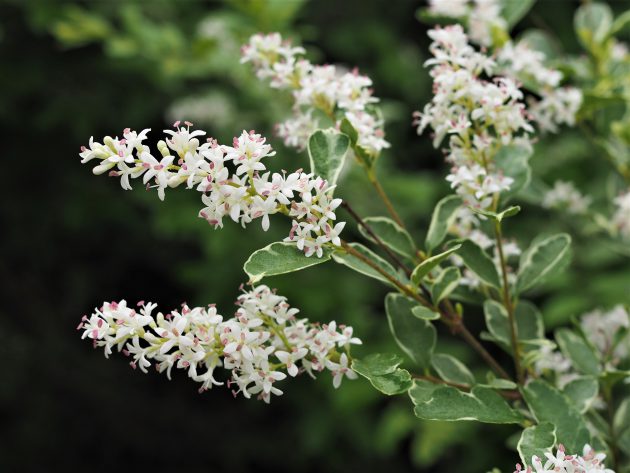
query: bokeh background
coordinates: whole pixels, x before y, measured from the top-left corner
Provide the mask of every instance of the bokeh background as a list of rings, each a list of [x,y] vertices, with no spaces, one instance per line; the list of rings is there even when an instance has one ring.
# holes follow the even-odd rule
[[[190,120],[224,143],[245,128],[273,136],[273,123],[288,115],[290,100],[256,81],[249,67],[239,65],[239,47],[252,33],[278,31],[306,45],[311,60],[355,66],[374,80],[375,95],[381,98],[392,148],[384,153],[379,164],[384,185],[420,243],[434,204],[448,192],[440,152],[433,150],[428,136],[417,137],[410,116],[430,98],[430,79],[422,65],[428,54],[427,27],[415,18],[420,1],[352,0],[105,1],[1,0],[0,5],[0,122],[3,168],[0,190],[0,360],[0,472],[206,471],[343,472],[354,471],[486,471],[496,466],[510,472],[518,456],[508,448],[514,430],[466,423],[425,422],[413,417],[407,397],[385,398],[363,381],[347,382],[336,392],[325,374],[316,382],[305,377],[284,382],[285,395],[268,405],[232,396],[221,387],[200,395],[182,372],[171,381],[155,373],[144,375],[131,369],[122,355],[107,360],[74,330],[82,316],[104,300],[152,300],[165,310],[186,301],[197,306],[216,301],[224,314],[231,314],[239,285],[246,280],[241,265],[251,252],[286,235],[287,223],[279,216],[266,234],[256,225],[244,230],[234,223],[217,232],[196,216],[201,205],[196,192],[170,191],[164,203],[140,187],[130,192],[121,191],[118,180],[92,176],[91,167],[79,164],[78,150],[92,136],[117,135],[124,128],[153,128],[152,141],[176,119]],[[594,307],[630,301],[630,261],[596,235],[580,236],[577,223],[531,205],[507,232],[523,244],[541,230],[576,230],[576,256],[570,270],[536,296],[550,329]],[[269,281],[310,319],[350,323],[365,343],[357,352],[398,351],[387,330],[382,304],[386,288],[332,263]],[[573,180],[606,205],[606,182],[612,170],[578,131],[570,131],[540,140],[532,164],[543,183],[559,178]],[[571,22],[578,1],[539,1],[515,33],[534,27],[553,33],[562,51],[580,53]],[[382,215],[385,211],[356,168],[347,175],[339,192],[364,215]],[[306,167],[308,159],[270,138],[278,152],[273,169]],[[439,349],[459,353],[483,377],[484,370],[475,357],[445,333]],[[469,322],[475,333],[482,329],[481,311],[471,308]],[[611,2],[616,12],[630,8],[629,2]]]

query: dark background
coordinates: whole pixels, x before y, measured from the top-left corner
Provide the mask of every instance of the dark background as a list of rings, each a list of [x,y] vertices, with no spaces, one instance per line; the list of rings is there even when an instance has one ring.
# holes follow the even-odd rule
[[[191,120],[225,143],[245,127],[272,136],[272,124],[288,114],[289,101],[255,81],[248,66],[239,66],[238,47],[252,32],[280,30],[307,45],[312,60],[356,65],[373,79],[387,119],[387,135],[393,146],[380,160],[384,184],[413,230],[416,241],[422,241],[433,204],[448,192],[439,151],[432,150],[428,136],[418,137],[410,124],[411,113],[430,99],[430,82],[422,64],[427,57],[426,27],[414,17],[420,3],[404,0],[317,0],[301,2],[101,1],[0,1],[0,117],[2,169],[0,212],[0,360],[0,471],[31,472],[84,471],[332,471],[486,471],[496,465],[509,472],[518,457],[504,445],[514,430],[464,423],[423,422],[413,417],[407,397],[385,399],[363,381],[346,382],[335,392],[328,374],[315,381],[304,377],[283,382],[285,394],[268,405],[232,396],[221,386],[201,395],[182,372],[169,382],[163,375],[135,373],[118,353],[107,360],[74,330],[81,317],[104,300],[155,300],[163,311],[185,302],[198,305],[214,302],[229,316],[241,282],[246,280],[241,264],[252,251],[280,238],[289,230],[282,218],[272,219],[272,230],[265,235],[256,224],[245,230],[231,223],[216,232],[196,216],[200,205],[197,193],[171,189],[163,203],[137,185],[133,192],[122,191],[117,180],[95,175],[79,162],[78,149],[92,136],[117,135],[124,127],[152,128],[151,144],[171,122],[173,102],[210,95],[207,115]],[[381,303],[386,289],[330,262],[311,270],[269,280],[309,319],[350,323],[365,343],[358,353],[397,349],[387,331]],[[627,301],[628,261],[607,253],[598,260],[599,278],[580,257],[552,294],[537,294],[550,327],[595,306]],[[601,163],[590,165],[594,152],[575,131],[542,142],[534,159],[548,183],[558,176],[586,183],[611,171]],[[555,33],[565,51],[579,52],[570,21],[578,2],[541,0],[516,31],[539,26]],[[351,172],[341,193],[365,215],[385,214],[361,173]],[[571,224],[533,207],[510,233],[526,243],[539,228],[570,228]],[[273,169],[303,167],[307,159],[272,139],[279,155]],[[442,348],[459,354],[483,374],[477,359],[444,333]],[[208,17],[212,37],[199,38],[197,24]],[[481,316],[469,320],[474,332],[481,330]],[[615,2],[618,12],[629,5]]]

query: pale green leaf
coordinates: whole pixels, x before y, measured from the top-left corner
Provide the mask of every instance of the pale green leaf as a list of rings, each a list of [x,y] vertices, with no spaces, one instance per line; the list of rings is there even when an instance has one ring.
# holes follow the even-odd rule
[[[360,259],[349,253],[341,249],[332,254],[333,259],[338,263],[346,266],[360,273],[383,282],[389,285],[393,285],[389,280],[378,271]],[[395,269],[385,260],[363,245],[356,243],[350,243],[349,246],[356,250],[385,272],[398,280],[399,277]]]
[[[294,243],[286,242],[276,242],[267,246],[252,253],[244,265],[244,271],[248,274],[251,283],[259,282],[264,277],[288,273],[326,262],[330,260],[333,250],[327,246],[323,248],[324,254],[320,259],[315,255],[307,257],[304,252],[298,249]]]
[[[378,217],[368,217],[363,220],[379,239],[383,243],[390,249],[398,254],[412,259],[416,251],[415,245],[407,231],[402,228],[395,222],[391,219],[386,217],[376,216]],[[363,226],[359,225],[358,227],[361,234],[370,241],[375,242],[372,236],[365,230]]]
[[[388,319],[390,329],[396,341],[402,350],[420,367],[424,369],[429,367],[436,340],[436,331],[434,326],[428,320],[416,317],[411,311],[418,305],[418,303],[398,293],[391,293],[386,296],[385,303],[385,307]]]
[[[516,287],[518,292],[522,292],[532,287],[561,270],[567,265],[570,259],[571,251],[571,237],[567,234],[557,234],[533,243],[531,247],[522,255],[520,261]]]
[[[420,285],[425,276],[429,274],[432,270],[453,253],[459,249],[461,245],[457,245],[444,252],[426,259],[416,267],[413,271],[411,278],[412,282],[417,285]]]
[[[603,3],[597,2],[583,4],[576,12],[574,18],[574,26],[579,39],[586,48],[590,49],[601,44],[608,36],[612,28],[613,20],[613,13],[609,6]]]
[[[510,189],[501,193],[501,197],[505,199],[509,198],[528,185],[531,179],[531,169],[528,163],[530,157],[532,153],[531,149],[525,146],[519,145],[508,145],[500,148],[494,158],[497,168],[506,176],[511,177],[515,181],[510,185]]]
[[[506,20],[509,30],[522,19],[533,6],[536,0],[501,0],[501,16]]]
[[[421,319],[430,320],[436,320],[440,318],[440,314],[431,309],[421,305],[416,305],[411,311],[414,316]]]
[[[564,386],[562,392],[569,398],[582,414],[586,412],[591,406],[593,402],[597,397],[599,392],[599,384],[597,378],[590,376],[583,376],[574,379]]]
[[[406,370],[397,368],[403,360],[400,356],[393,354],[373,354],[361,359],[354,359],[351,366],[353,370],[370,381],[375,388],[385,394],[390,395],[399,394],[408,390],[412,385],[412,380],[410,375]]]
[[[508,353],[512,353],[511,331],[509,319],[507,312],[503,305],[495,301],[489,300],[484,303],[484,313],[487,327],[495,342],[504,348]],[[516,322],[516,331],[519,342],[544,338],[544,328],[541,314],[534,305],[526,301],[519,301],[515,308],[514,315]],[[529,351],[526,346],[523,351]]]
[[[316,175],[328,181],[329,185],[335,185],[344,163],[345,157],[350,144],[350,140],[348,136],[333,129],[317,130],[311,135],[308,141],[308,150],[311,166],[311,171]]]
[[[561,328],[555,332],[555,338],[564,355],[570,359],[574,367],[582,373],[597,376],[600,374],[601,370],[600,362],[595,352],[587,342],[579,335],[567,328]]]
[[[447,234],[448,229],[456,214],[457,209],[461,206],[461,200],[458,196],[452,195],[444,198],[438,202],[433,212],[429,228],[425,241],[426,249],[429,253],[443,241]]]
[[[440,386],[432,390],[425,384],[418,385],[418,380],[409,392],[411,398],[415,405],[414,412],[416,416],[422,419],[448,421],[459,421],[466,420],[500,424],[518,424],[524,419],[521,414],[511,408],[504,398],[490,388],[475,386],[470,393],[463,392],[453,387],[447,386]]]
[[[585,444],[591,441],[590,434],[584,418],[580,412],[566,396],[548,383],[540,379],[536,379],[529,382],[522,390],[525,399],[533,414],[539,423],[548,422],[554,425],[558,442],[563,444],[569,452],[581,452]]]
[[[435,280],[431,288],[431,292],[433,303],[437,305],[441,300],[445,298],[458,286],[461,276],[458,268],[453,266],[443,269]]]
[[[487,253],[483,249],[473,242],[469,240],[460,241],[461,247],[457,252],[458,256],[462,258],[464,264],[486,284],[499,289],[501,285],[498,272],[493,261]]]
[[[521,460],[526,466],[531,466],[533,457],[535,456],[541,459],[545,459],[545,453],[555,446],[556,440],[555,429],[554,425],[548,422],[544,422],[537,425],[526,428],[522,433],[519,441],[517,447]]]
[[[471,385],[475,384],[475,378],[465,365],[459,359],[447,354],[434,354],[431,360],[431,363],[433,367],[442,379],[449,382],[471,386]]]

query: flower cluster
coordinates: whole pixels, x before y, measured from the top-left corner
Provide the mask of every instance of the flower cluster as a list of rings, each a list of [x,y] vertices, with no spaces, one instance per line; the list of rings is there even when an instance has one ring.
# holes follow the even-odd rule
[[[630,239],[630,189],[627,192],[615,198],[614,202],[616,209],[613,219],[613,224],[623,238]]]
[[[143,144],[149,130],[138,133],[129,129],[124,130],[122,139],[106,137],[101,144],[90,138],[89,148],[81,147],[82,164],[97,158],[98,163],[92,171],[97,175],[109,171],[110,176],[120,177],[122,189],[131,189],[130,180],[143,176],[143,181],[149,188],[151,181],[163,201],[166,187],[175,187],[185,183],[187,188],[202,192],[202,201],[205,206],[198,214],[216,228],[223,226],[223,218],[228,217],[244,226],[255,219],[260,219],[264,230],[270,228],[269,215],[282,213],[292,218],[292,229],[286,240],[296,242],[299,249],[309,256],[315,254],[320,258],[325,244],[341,245],[339,235],[346,222],[336,223],[335,211],[342,201],[332,197],[333,188],[324,180],[301,170],[288,174],[267,172],[262,160],[275,154],[265,138],[251,131],[234,138],[232,146],[219,145],[216,140],[210,138],[202,144],[198,139],[206,133],[200,130],[190,132],[190,122],[185,128],[176,121],[174,130],[164,130],[168,137],[158,142],[159,159],[155,157],[148,146]]]
[[[333,65],[314,65],[302,57],[305,51],[300,47],[294,47],[277,33],[272,33],[267,35],[257,34],[251,37],[248,44],[243,46],[241,63],[251,62],[258,78],[269,81],[272,88],[291,90],[294,98],[293,117],[277,126],[278,133],[284,140],[286,145],[302,149],[306,146],[307,140],[312,132],[322,127],[318,115],[326,115],[338,129],[343,118],[347,119],[358,132],[358,145],[371,155],[378,155],[383,148],[389,147],[389,143],[384,139],[383,123],[373,111],[371,106],[379,100],[372,95],[372,82],[369,77],[359,74],[357,70],[345,71]]]
[[[131,366],[146,373],[153,360],[157,371],[166,373],[169,378],[173,367],[186,370],[189,377],[200,383],[200,392],[225,383],[215,378],[215,369],[219,367],[231,371],[227,383],[235,396],[239,393],[248,398],[254,395],[268,403],[272,395],[281,395],[282,391],[274,385],[288,376],[293,377],[303,372],[314,374],[328,369],[333,376],[333,385],[338,388],[343,378],[355,379],[357,375],[349,367],[349,346],[362,343],[353,334],[353,328],[332,323],[320,325],[296,317],[299,311],[288,304],[286,299],[262,284],[245,292],[237,300],[238,309],[232,318],[221,317],[214,305],[190,308],[185,303],[180,310],[174,310],[168,314],[152,315],[157,304],[140,302],[137,310],[128,306],[125,301],[105,303],[89,317],[84,316],[78,329],[83,331],[82,338],[92,339],[95,346],[103,347],[107,358],[115,348],[131,358]]]
[[[536,456],[532,457],[531,465],[524,470],[520,464],[517,464],[514,473],[580,473],[590,473],[595,472],[614,473],[614,471],[605,467],[603,462],[606,457],[604,453],[596,453],[592,447],[588,444],[583,447],[583,452],[581,456],[577,454],[567,455],[563,445],[559,445],[555,455],[551,452],[545,452],[545,461]]]
[[[543,207],[553,209],[560,209],[565,210],[571,214],[578,215],[586,213],[591,202],[590,197],[582,195],[571,182],[560,181],[556,181],[552,189],[545,193],[542,203]]]
[[[430,67],[434,86],[434,98],[422,111],[415,114],[419,134],[429,125],[434,131],[433,145],[437,147],[448,134],[449,140],[446,160],[454,167],[447,178],[467,205],[483,209],[490,207],[496,194],[509,189],[514,179],[504,175],[496,168],[493,158],[500,147],[514,143],[529,146],[528,133],[534,131],[527,118],[525,106],[521,101],[523,95],[513,80],[503,77],[496,77],[490,81],[480,78],[483,73],[491,77],[498,67],[493,59],[476,50],[469,44],[467,36],[460,25],[453,25],[442,28],[438,27],[428,32],[433,42],[430,47],[433,58],[424,63]]]

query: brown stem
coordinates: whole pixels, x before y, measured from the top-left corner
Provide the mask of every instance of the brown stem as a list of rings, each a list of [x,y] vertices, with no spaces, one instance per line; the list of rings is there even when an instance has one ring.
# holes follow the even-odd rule
[[[415,375],[415,374],[411,376],[415,379],[425,380],[437,384],[441,384],[450,386],[468,392],[471,390],[471,386],[465,384],[461,384],[447,381],[436,377],[429,374],[427,375]],[[517,391],[513,390],[498,390],[499,394],[508,399],[516,400],[522,398],[521,394]]]
[[[380,197],[383,201],[389,213],[394,220],[400,227],[405,228],[405,226],[402,220],[394,208],[390,200],[373,172],[368,172],[368,178],[374,187]]]
[[[460,336],[479,354],[498,375],[506,379],[511,379],[507,373],[492,356],[476,339],[468,330],[459,316],[448,302],[452,310],[445,309],[438,307],[441,316],[440,320],[452,329],[452,332]],[[353,248],[346,242],[342,239],[341,244],[344,250],[351,254],[378,272],[389,281],[393,284],[404,294],[414,299],[424,306],[433,310],[437,309],[429,301],[407,286],[403,284],[394,277],[374,263],[368,258]]]
[[[355,220],[359,225],[363,227],[376,243],[376,244],[380,246],[393,262],[406,273],[408,277],[411,277],[412,272],[397,256],[388,246],[383,243],[381,239],[377,236],[371,228],[354,210],[346,200],[341,204]]]
[[[502,282],[503,304],[508,314],[508,318],[510,326],[510,334],[515,368],[519,384],[524,384],[524,375],[523,368],[520,361],[521,354],[518,339],[515,315],[513,302],[510,293],[507,275],[507,265],[503,250],[501,226],[499,221],[495,221],[495,228],[496,244],[499,255],[502,277]]]

